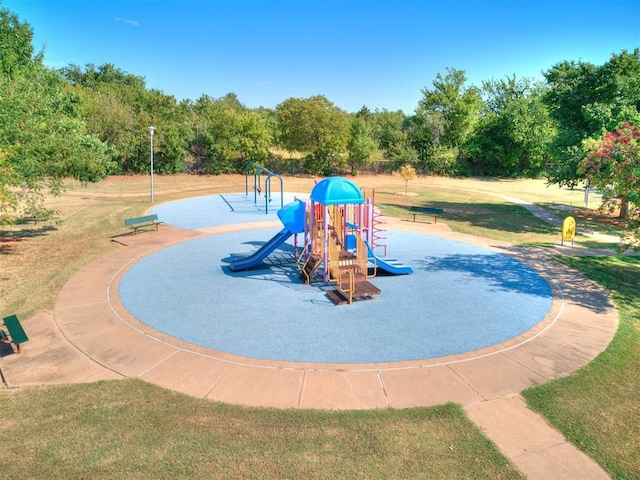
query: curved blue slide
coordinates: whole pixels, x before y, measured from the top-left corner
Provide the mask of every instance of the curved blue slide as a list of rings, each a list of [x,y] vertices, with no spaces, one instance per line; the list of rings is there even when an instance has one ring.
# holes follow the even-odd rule
[[[245,270],[253,267],[259,264],[276,249],[281,246],[293,233],[286,227],[278,233],[253,254],[249,256],[235,261],[230,264],[231,271]]]
[[[277,212],[279,218],[285,227],[257,251],[251,255],[235,261],[230,264],[231,271],[245,270],[253,267],[259,264],[268,256],[288,239],[293,234],[304,232],[306,205],[301,200],[297,200],[286,205]]]
[[[367,242],[365,241],[367,247],[369,260],[375,262],[377,268],[386,272],[390,274],[397,275],[404,275],[413,273],[413,269],[409,266],[401,262],[396,259],[385,257],[379,257],[375,255],[375,254]]]

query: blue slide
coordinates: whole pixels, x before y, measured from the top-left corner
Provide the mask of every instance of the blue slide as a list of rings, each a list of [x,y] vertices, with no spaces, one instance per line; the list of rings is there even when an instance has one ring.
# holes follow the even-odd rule
[[[268,256],[288,239],[293,233],[286,227],[278,233],[257,251],[251,255],[235,261],[230,264],[231,271],[245,270],[253,267],[259,264]]]
[[[390,274],[397,275],[412,274],[414,270],[410,267],[401,262],[396,259],[385,257],[379,257],[375,255],[375,254],[367,242],[365,241],[367,247],[368,253],[368,258],[372,261],[374,261],[378,269],[382,270]]]
[[[291,235],[304,232],[305,224],[306,206],[304,202],[300,200],[296,200],[279,209],[277,214],[284,226],[284,228],[252,255],[235,261],[230,264],[231,271],[245,270],[253,267],[259,264],[285,242]]]

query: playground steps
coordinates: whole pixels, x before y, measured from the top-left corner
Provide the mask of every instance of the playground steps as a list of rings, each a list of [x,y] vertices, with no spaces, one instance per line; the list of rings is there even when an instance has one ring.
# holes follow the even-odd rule
[[[340,292],[340,291],[336,289],[337,290],[332,290],[327,292],[326,295],[329,299],[333,303],[338,306],[343,305],[345,305],[349,303],[348,299],[343,296]]]
[[[354,301],[371,299],[376,295],[381,293],[380,289],[367,280],[367,276],[362,273],[356,273],[355,278],[354,291],[352,296]],[[344,293],[338,289],[327,292],[327,296],[335,305],[349,304],[348,293]]]
[[[366,274],[362,274],[356,277],[355,287],[354,296],[353,294],[354,299],[368,299],[372,297],[381,293],[381,290],[366,279]]]
[[[322,263],[322,257],[317,254],[311,254],[307,259],[304,265],[300,276],[300,280],[307,284],[311,284],[318,270]]]

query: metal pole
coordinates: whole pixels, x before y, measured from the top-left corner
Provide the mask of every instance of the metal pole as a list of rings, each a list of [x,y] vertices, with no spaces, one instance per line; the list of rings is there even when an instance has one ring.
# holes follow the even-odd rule
[[[152,204],[154,200],[154,179],[153,174],[154,176],[153,153],[153,138],[155,127],[151,126],[149,127],[150,141],[150,200]]]

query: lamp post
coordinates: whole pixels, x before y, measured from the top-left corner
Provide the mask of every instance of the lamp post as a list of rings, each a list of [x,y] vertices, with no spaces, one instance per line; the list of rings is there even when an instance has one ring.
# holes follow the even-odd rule
[[[153,176],[154,172],[153,159],[153,137],[155,129],[153,126],[149,126],[150,142],[150,202],[153,203],[154,199],[154,180]]]

